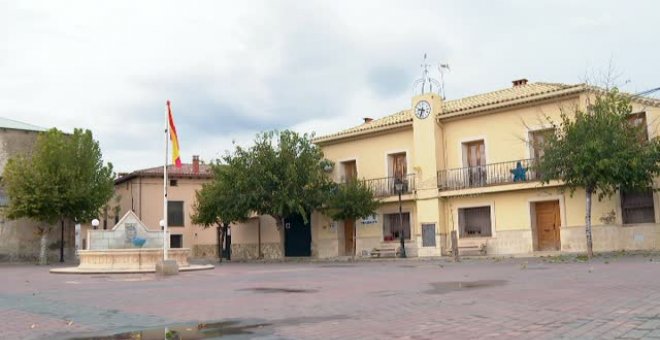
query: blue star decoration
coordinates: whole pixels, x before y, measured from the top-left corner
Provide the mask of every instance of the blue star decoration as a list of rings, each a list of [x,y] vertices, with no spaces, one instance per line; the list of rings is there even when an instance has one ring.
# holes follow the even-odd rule
[[[513,175],[513,181],[516,182],[522,181],[526,181],[526,173],[528,169],[523,167],[520,161],[519,160],[516,164],[516,168],[515,169],[511,169],[510,171]]]

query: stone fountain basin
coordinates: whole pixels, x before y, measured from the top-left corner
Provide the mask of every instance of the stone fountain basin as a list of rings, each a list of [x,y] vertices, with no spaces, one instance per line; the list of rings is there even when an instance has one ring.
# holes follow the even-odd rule
[[[163,259],[163,249],[159,248],[135,248],[131,249],[82,250],[77,251],[80,259],[79,267],[59,268],[51,269],[50,272],[55,273],[145,273],[154,272],[156,263]],[[191,254],[191,250],[187,248],[168,249],[168,258],[177,262],[180,271],[184,271],[208,269],[212,269],[213,265],[190,265],[188,259]]]

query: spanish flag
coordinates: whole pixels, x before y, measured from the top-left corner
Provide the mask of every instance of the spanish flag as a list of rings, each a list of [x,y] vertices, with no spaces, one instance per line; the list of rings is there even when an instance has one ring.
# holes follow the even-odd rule
[[[179,146],[178,137],[175,126],[174,122],[171,108],[169,99],[167,102],[168,116],[170,136],[170,139],[172,143],[172,158],[173,162],[177,168],[181,168],[182,165],[179,152]]]

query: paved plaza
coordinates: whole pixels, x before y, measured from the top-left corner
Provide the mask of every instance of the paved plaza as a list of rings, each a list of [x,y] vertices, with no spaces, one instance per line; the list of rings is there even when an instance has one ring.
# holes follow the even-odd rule
[[[590,263],[576,261],[574,257],[465,260],[459,264],[443,260],[391,260],[359,262],[222,263],[213,270],[184,273],[174,277],[160,278],[152,274],[110,275],[61,275],[48,273],[49,268],[29,265],[0,265],[0,339],[60,339],[96,337],[147,329],[141,334],[141,339],[162,338],[165,325],[177,330],[183,339],[187,330],[200,336],[198,330],[208,328],[210,334],[241,338],[290,339],[381,339],[396,338],[417,339],[546,338],[660,338],[660,254],[612,255],[597,258]],[[122,338],[140,338],[139,332],[123,334]]]

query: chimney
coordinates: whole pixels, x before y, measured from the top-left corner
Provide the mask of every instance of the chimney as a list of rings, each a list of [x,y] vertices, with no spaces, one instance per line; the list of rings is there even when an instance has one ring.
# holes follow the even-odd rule
[[[515,87],[525,85],[527,84],[528,80],[524,78],[516,80],[514,80],[512,81],[513,87]]]
[[[199,174],[199,166],[200,164],[198,155],[194,155],[193,157],[192,164],[192,170],[193,174]]]
[[[365,124],[370,122],[373,121],[373,118],[368,117],[364,117],[363,119]]]

